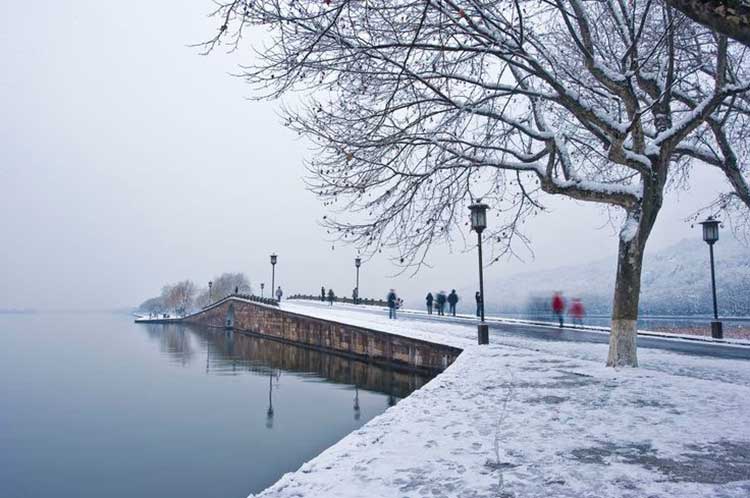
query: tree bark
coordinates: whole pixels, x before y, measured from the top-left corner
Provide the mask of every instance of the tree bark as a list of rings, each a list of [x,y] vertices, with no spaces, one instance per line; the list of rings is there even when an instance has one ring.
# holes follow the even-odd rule
[[[637,324],[643,254],[641,245],[635,237],[629,241],[620,240],[619,247],[617,271],[615,285],[609,351],[607,362],[607,366],[614,367],[628,366],[633,368],[638,366],[636,345],[637,339]]]
[[[644,249],[663,203],[663,190],[666,180],[667,164],[659,164],[654,167],[655,175],[645,179],[644,196],[641,206],[637,209],[628,212],[627,219],[632,223],[637,223],[637,229],[629,234],[624,233],[635,228],[626,223],[620,235],[617,271],[615,284],[609,350],[607,366],[614,367],[637,367],[637,324],[640,295],[642,265]]]
[[[695,21],[711,28],[717,31],[750,47],[750,6],[746,0],[666,0],[667,4],[677,9]]]

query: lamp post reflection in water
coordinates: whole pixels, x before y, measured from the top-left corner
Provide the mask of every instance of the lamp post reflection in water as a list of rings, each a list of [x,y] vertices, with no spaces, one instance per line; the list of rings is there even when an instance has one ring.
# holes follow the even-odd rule
[[[207,347],[207,351],[206,370],[207,375],[209,372],[211,346],[211,342],[210,339],[206,341]]]
[[[388,390],[387,403],[389,407],[395,406],[397,402],[397,397],[393,394],[395,381],[394,376],[394,372],[390,369],[387,374],[389,378],[388,386]]]
[[[358,385],[355,385],[355,394],[353,410],[354,408],[354,420],[359,420],[361,415],[361,413],[358,394]]]
[[[274,411],[272,402],[273,380],[273,370],[269,370],[269,403],[268,408],[266,414],[266,426],[269,430],[273,428],[273,423]]]
[[[232,364],[232,372],[236,374],[236,368],[237,358],[234,353],[234,330],[229,330],[225,332],[225,345],[226,355],[231,358]]]

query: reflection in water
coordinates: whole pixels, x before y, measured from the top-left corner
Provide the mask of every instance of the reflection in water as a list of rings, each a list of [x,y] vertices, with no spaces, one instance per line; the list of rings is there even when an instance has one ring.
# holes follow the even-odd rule
[[[161,351],[168,354],[178,364],[185,365],[191,362],[195,353],[192,345],[190,336],[186,331],[184,327],[164,327],[158,324],[149,324],[146,329],[150,338],[159,342]]]
[[[399,371],[340,356],[325,353],[264,338],[231,331],[226,331],[185,324],[148,324],[149,335],[160,336],[162,351],[180,363],[191,362],[195,357],[191,337],[206,347],[206,372],[216,375],[237,375],[244,372],[278,378],[281,370],[309,376],[311,380],[317,377],[332,382],[355,386],[355,417],[358,410],[357,396],[359,388],[387,395],[387,406],[393,406],[399,400],[426,383],[431,378],[419,373]],[[273,384],[269,382],[269,418],[273,417],[272,399]]]
[[[273,382],[274,376],[273,371],[269,371],[269,379],[268,408],[266,414],[266,426],[269,430],[273,428],[273,418],[274,414],[273,403]],[[277,383],[280,376],[280,372],[277,375]]]
[[[0,317],[4,343],[0,351],[0,376],[3,380],[0,426],[0,497],[11,498],[53,495],[60,498],[158,498],[176,496],[181,498],[238,497],[259,492],[361,426],[429,379],[422,376],[385,369],[357,361],[225,330],[193,328],[182,325],[134,324],[129,318],[115,315],[44,315]]]
[[[359,420],[361,416],[360,410],[359,399],[359,389],[357,385],[355,385],[355,389],[354,408],[353,406],[354,412],[354,420]]]

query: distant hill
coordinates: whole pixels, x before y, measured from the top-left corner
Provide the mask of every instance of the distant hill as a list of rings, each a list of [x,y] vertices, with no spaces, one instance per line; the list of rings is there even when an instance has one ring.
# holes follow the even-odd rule
[[[568,298],[581,297],[589,314],[610,313],[617,260],[613,258],[580,265],[567,266],[549,270],[519,273],[487,282],[487,312],[526,312],[535,307],[546,306],[552,293],[557,290],[563,291]],[[712,313],[710,282],[709,253],[707,245],[700,239],[687,239],[665,249],[646,253],[642,280],[641,313],[653,315],[687,315]],[[718,302],[720,315],[750,316],[750,250],[729,236],[718,242],[715,248]],[[464,288],[463,296],[473,296],[474,288]],[[464,304],[471,303],[469,299],[464,299]]]

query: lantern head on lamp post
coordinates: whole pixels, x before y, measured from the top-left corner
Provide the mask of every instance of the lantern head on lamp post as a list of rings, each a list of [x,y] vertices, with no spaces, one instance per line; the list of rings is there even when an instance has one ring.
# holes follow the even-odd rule
[[[723,331],[722,323],[718,319],[718,314],[715,279],[713,244],[719,240],[719,231],[720,221],[715,219],[710,215],[705,221],[701,222],[703,233],[703,240],[709,245],[710,255],[711,278],[713,303],[714,319],[711,323],[711,334],[713,338],[723,338]]]
[[[712,245],[719,240],[719,229],[720,221],[713,218],[714,217],[709,216],[706,220],[699,223],[702,225],[703,233],[703,240],[710,245]]]
[[[487,225],[487,221],[486,214],[488,207],[488,205],[478,202],[469,206],[470,212],[471,228],[479,234],[483,232]]]
[[[479,283],[480,291],[480,322],[478,326],[478,342],[480,345],[489,343],[489,336],[488,327],[485,322],[484,305],[483,271],[482,254],[482,233],[487,226],[487,221],[486,214],[488,206],[478,201],[469,206],[470,214],[471,228],[477,232],[478,240]]]

